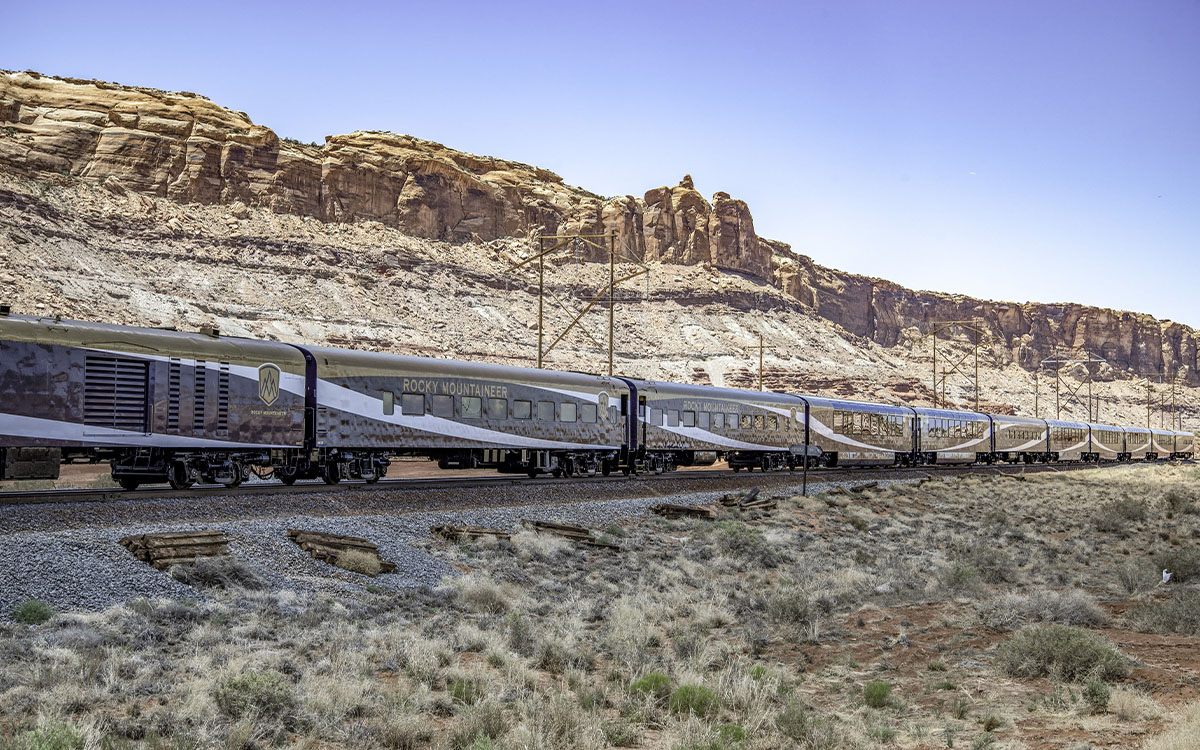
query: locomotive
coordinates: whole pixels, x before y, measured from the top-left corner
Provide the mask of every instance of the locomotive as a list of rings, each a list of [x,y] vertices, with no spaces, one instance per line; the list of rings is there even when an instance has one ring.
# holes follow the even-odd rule
[[[732,470],[793,470],[799,467],[1141,460],[1192,458],[1193,433],[881,404],[804,395],[743,390],[264,341],[227,336],[214,329],[188,332],[19,315],[0,310],[0,480],[57,476],[61,460],[110,461],[113,479],[127,489],[162,482],[181,489],[199,482],[236,486],[253,475],[290,484],[302,479],[378,481],[398,456],[426,456],[443,468],[489,468],[500,472],[563,476],[656,473],[725,461]]]

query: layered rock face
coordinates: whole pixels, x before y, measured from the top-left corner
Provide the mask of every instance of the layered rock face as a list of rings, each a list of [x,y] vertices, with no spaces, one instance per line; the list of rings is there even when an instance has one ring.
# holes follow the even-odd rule
[[[272,130],[254,124],[245,113],[230,111],[199,95],[0,71],[0,168],[19,174],[57,173],[103,184],[111,190],[153,194],[185,203],[254,205],[329,222],[376,221],[417,237],[456,241],[562,233],[615,234],[622,254],[647,262],[708,266],[749,275],[776,286],[851,333],[890,347],[903,341],[908,328],[928,332],[931,321],[980,319],[1000,344],[998,350],[1029,369],[1060,348],[1085,349],[1106,358],[1114,370],[1154,377],[1176,374],[1191,385],[1200,384],[1197,368],[1197,334],[1192,328],[1139,314],[1073,305],[1011,304],[909,290],[887,281],[847,274],[817,265],[782,243],[758,237],[748,205],[721,192],[706,201],[687,176],[676,186],[650,189],[640,198],[630,195],[606,198],[567,184],[551,171],[517,162],[462,153],[433,142],[393,133],[365,131],[327,137],[323,146],[280,139]],[[587,259],[608,260],[603,249],[591,248]]]

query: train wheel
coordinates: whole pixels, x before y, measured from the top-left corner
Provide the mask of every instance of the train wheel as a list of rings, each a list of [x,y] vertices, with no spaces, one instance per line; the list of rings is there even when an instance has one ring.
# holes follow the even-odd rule
[[[183,461],[173,462],[168,470],[168,482],[173,489],[180,490],[190,488],[194,483],[190,470]]]
[[[560,468],[554,468],[551,473],[556,478],[560,478],[563,474],[563,470]]]
[[[241,465],[235,462],[233,465],[233,478],[229,481],[223,483],[226,488],[235,488],[241,485],[243,481],[243,470]]]
[[[325,483],[329,485],[337,484],[341,479],[341,474],[339,464],[335,463],[327,463],[322,472],[322,478]]]
[[[740,472],[742,467],[738,466],[736,466],[731,467],[731,468],[734,473],[736,473]]]
[[[539,470],[535,468],[532,468],[527,471],[527,473],[530,479],[536,479],[540,474]]]
[[[610,476],[612,469],[610,462],[604,461],[602,465],[601,470],[602,475],[606,477]]]
[[[290,468],[284,468],[276,469],[274,473],[276,478],[280,480],[285,485],[290,486],[294,484],[298,477],[298,470],[288,467]]]
[[[124,489],[129,491],[136,490],[141,484],[138,480],[131,478],[120,478],[118,481],[119,485]]]

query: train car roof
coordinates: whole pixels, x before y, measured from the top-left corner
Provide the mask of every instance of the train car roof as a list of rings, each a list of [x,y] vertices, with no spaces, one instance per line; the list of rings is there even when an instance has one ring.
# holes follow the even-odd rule
[[[323,359],[327,365],[333,363],[354,367],[408,367],[412,369],[425,369],[436,367],[445,371],[438,374],[450,377],[470,377],[502,380],[547,382],[564,384],[623,385],[618,378],[577,372],[532,368],[452,359],[432,358],[389,353],[321,346],[301,346],[318,360],[319,365]]]
[[[1053,426],[1075,428],[1085,428],[1089,426],[1087,423],[1074,421],[1045,419],[1048,425]]]
[[[990,419],[987,414],[979,412],[942,409],[922,407],[912,407],[912,410],[919,415],[953,419],[970,418],[980,420]]]
[[[166,350],[187,350],[199,354],[216,354],[233,350],[249,350],[269,348],[276,354],[287,353],[291,359],[300,360],[302,355],[294,346],[281,342],[226,335],[216,332],[182,331],[171,328],[152,328],[42,316],[10,314],[0,317],[0,338],[24,330],[39,332],[38,340],[58,335],[77,338],[76,344],[86,347],[102,347],[115,344],[129,349],[135,355],[140,348],[150,354]]]
[[[1110,430],[1122,430],[1122,427],[1100,423],[1087,423],[1089,427],[1093,429]]]
[[[1013,423],[1026,424],[1039,424],[1045,427],[1046,420],[1039,417],[1032,417],[1013,415],[1004,415],[990,414],[989,417],[994,421],[1000,420]]]
[[[878,413],[895,414],[912,417],[913,409],[909,407],[845,399],[813,396],[799,394],[795,397],[802,399],[812,405],[849,407],[862,411]]]
[[[1148,428],[1144,428],[1137,426],[1124,426],[1120,429],[1130,432],[1149,434],[1152,431]]]
[[[691,384],[682,384],[664,381],[630,378],[624,378],[634,383],[638,389],[650,388],[673,392],[697,398],[716,398],[745,401],[753,400],[787,404],[791,406],[799,406],[803,403],[795,396],[784,393]]]

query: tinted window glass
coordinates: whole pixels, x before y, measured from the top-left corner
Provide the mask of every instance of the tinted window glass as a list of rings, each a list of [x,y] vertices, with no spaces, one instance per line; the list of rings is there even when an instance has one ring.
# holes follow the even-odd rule
[[[651,417],[650,422],[655,425],[662,426],[663,422],[663,412],[661,409],[653,408],[651,410]]]
[[[754,427],[757,429],[762,430],[764,427],[764,418],[762,414],[754,416]]]
[[[548,401],[539,401],[538,404],[537,419],[540,421],[544,421],[553,422],[555,419],[555,406],[554,402]]]
[[[565,422],[577,422],[577,405],[572,402],[565,402],[560,405],[560,421]]]
[[[580,416],[583,423],[595,423],[597,420],[597,405],[589,403],[581,405]]]
[[[425,402],[423,394],[418,394],[404,393],[401,398],[402,414],[407,415],[423,415],[425,411]]]
[[[488,403],[488,415],[489,419],[502,420],[507,418],[508,404],[507,399],[499,398],[489,398]]]
[[[436,416],[449,418],[453,416],[453,397],[449,395],[430,395],[429,399],[430,403],[430,412]]]
[[[382,404],[383,414],[388,415],[394,414],[395,409],[394,398],[394,394],[389,391],[382,391]]]
[[[778,417],[774,415],[771,415],[768,420],[768,428],[771,430],[779,430]]]
[[[482,399],[479,397],[468,397],[461,397],[460,412],[462,418],[479,419],[482,415]]]
[[[527,400],[513,400],[512,416],[516,419],[527,419],[531,418],[532,408],[532,402]]]
[[[679,422],[679,410],[667,410],[667,426],[673,427],[678,426]]]
[[[719,412],[712,413],[712,429],[724,429],[724,414]]]

